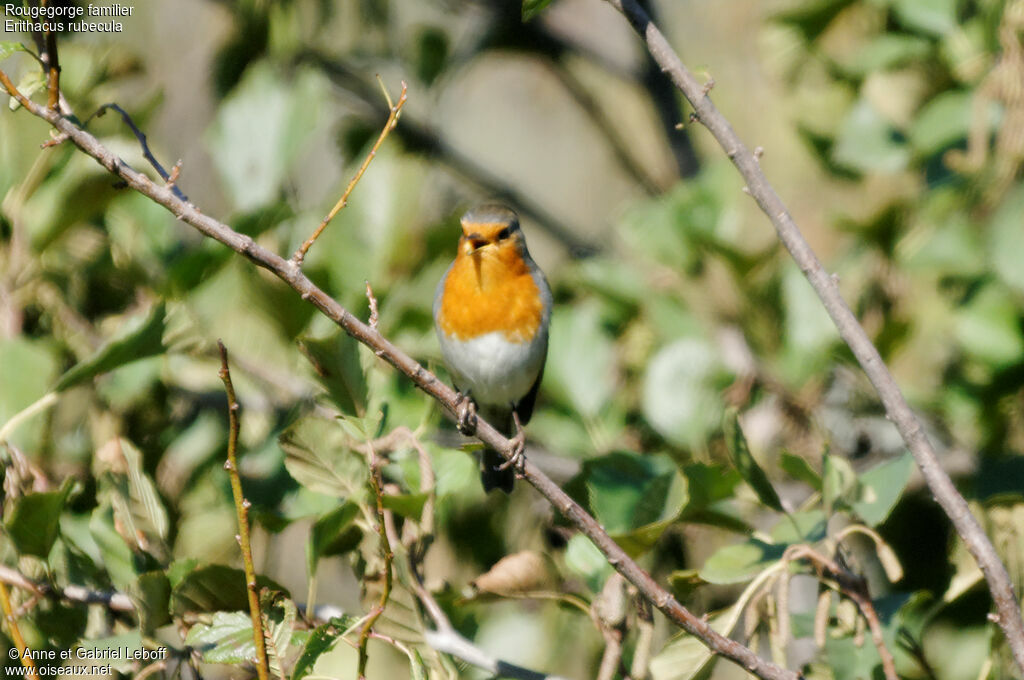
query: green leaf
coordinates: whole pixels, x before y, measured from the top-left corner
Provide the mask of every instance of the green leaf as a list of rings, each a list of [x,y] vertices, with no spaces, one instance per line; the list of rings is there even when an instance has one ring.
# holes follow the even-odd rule
[[[0,61],[4,60],[14,53],[20,51],[28,52],[28,50],[23,43],[11,41],[0,41]]]
[[[929,156],[939,152],[967,136],[971,120],[971,108],[973,96],[970,92],[953,90],[944,92],[930,100],[918,113],[914,119],[909,131],[909,144],[920,156]]]
[[[822,486],[822,480],[820,475],[814,471],[807,460],[800,456],[787,452],[782,452],[780,460],[780,466],[784,472],[792,478],[803,482],[807,484],[813,489],[821,492]]]
[[[693,569],[673,571],[668,577],[668,581],[673,595],[678,600],[683,601],[691,596],[697,589],[707,583],[699,576],[699,570]]]
[[[840,128],[833,151],[833,161],[839,165],[855,171],[866,172],[894,173],[905,169],[909,159],[909,153],[906,147],[897,140],[895,132],[890,125],[874,108],[867,100],[860,100],[849,112]]]
[[[893,0],[893,9],[898,20],[909,29],[928,34],[939,36],[944,35],[956,29],[958,24],[957,11],[957,0]]]
[[[779,512],[784,512],[780,499],[764,471],[759,465],[751,453],[739,422],[737,410],[730,408],[726,413],[725,417],[724,428],[726,443],[734,464],[741,475],[755,492],[762,503]]]
[[[545,385],[556,396],[586,418],[595,418],[603,411],[612,398],[615,386],[615,353],[609,333],[602,327],[598,306],[588,303],[563,309],[552,321],[549,356],[546,364]]]
[[[824,513],[819,508],[805,511],[793,513],[781,518],[772,529],[771,537],[774,544],[789,544],[802,543],[813,544],[825,538],[827,526],[827,519]]]
[[[6,429],[8,421],[17,415],[35,408],[39,404],[53,399],[47,391],[57,371],[57,363],[49,343],[39,340],[22,337],[0,338],[0,386],[0,424]],[[30,450],[38,446],[38,440],[43,431],[43,423],[38,419],[27,428],[25,421],[9,432],[7,438],[25,450]]]
[[[5,529],[19,554],[32,555],[46,559],[59,533],[59,520],[68,496],[74,484],[73,478],[69,477],[65,481],[60,490],[50,492],[30,493],[14,499],[5,522]]]
[[[424,505],[429,497],[428,493],[417,493],[413,494],[385,494],[382,498],[384,508],[407,518],[417,520],[421,517]]]
[[[689,680],[708,677],[717,658],[706,645],[697,637],[683,632],[672,639],[650,661],[650,673],[652,680]],[[731,617],[723,614],[708,618],[708,624],[717,632],[728,635],[727,627]]]
[[[266,649],[271,672],[278,677],[283,677],[282,669],[286,661],[293,634],[294,623],[297,617],[297,607],[291,600],[276,592],[264,591],[260,597],[260,607],[263,617],[264,634],[266,642]]]
[[[830,350],[839,339],[838,332],[812,287],[795,264],[786,264],[782,276],[782,303],[785,315],[783,369],[786,379],[795,384],[801,384],[829,360]]]
[[[600,551],[583,533],[576,533],[570,539],[566,548],[565,557],[565,563],[568,570],[577,574],[584,579],[592,591],[596,593],[600,591],[606,579],[614,570]]]
[[[830,514],[838,509],[849,507],[850,503],[855,500],[858,486],[857,477],[851,465],[846,459],[830,454],[826,454],[823,459],[823,482],[822,491],[823,505],[826,513]]]
[[[313,491],[340,498],[345,498],[358,502],[364,495],[368,472],[365,461],[348,448],[345,434],[338,423],[315,417],[306,417],[299,421],[279,437],[279,445],[286,454],[285,466],[290,475],[300,484]]]
[[[873,72],[890,70],[910,62],[926,58],[931,50],[931,42],[922,38],[905,34],[885,33],[874,38],[847,63],[842,64],[844,68],[851,76],[864,77]]]
[[[698,462],[686,464],[682,471],[688,481],[689,499],[687,504],[686,511],[701,509],[724,500],[731,499],[735,488],[742,478],[734,469],[723,464],[710,464]]]
[[[813,41],[821,35],[841,11],[849,5],[853,4],[853,0],[808,0],[800,2],[786,4],[786,9],[771,16],[773,21],[791,25],[800,31],[807,42]]]
[[[244,77],[219,106],[217,117],[207,134],[210,151],[228,194],[237,208],[244,211],[250,211],[276,201],[289,171],[316,132],[321,100],[317,95],[325,86],[311,69],[301,69],[286,76],[278,72],[270,63],[258,61],[246,68]]]
[[[37,92],[43,89],[47,84],[46,76],[41,69],[30,69],[23,74],[16,86],[17,90],[26,98],[30,98]],[[9,102],[9,109],[13,111],[17,110],[21,105],[17,98],[11,96]]]
[[[720,392],[725,373],[717,349],[701,338],[691,337],[678,340],[660,349],[649,362],[644,377],[642,404],[644,417],[658,433],[675,444],[700,449],[706,445],[707,437],[720,426],[722,412]]]
[[[211,663],[239,665],[252,663],[256,656],[256,651],[251,618],[248,611],[216,612],[210,624],[198,623],[190,629],[185,639],[185,644],[196,649],[202,653],[204,661]]]
[[[954,336],[963,351],[969,356],[997,368],[1016,364],[1024,353],[1024,339],[1022,339],[1016,304],[1006,290],[998,285],[988,284],[972,297],[968,303],[955,311]]]
[[[299,348],[313,366],[319,382],[324,386],[334,404],[343,413],[361,416],[365,413],[368,399],[367,385],[359,354],[359,343],[348,335],[339,331],[326,338],[299,338]]]
[[[882,463],[859,475],[860,497],[851,504],[853,510],[868,526],[876,526],[886,519],[900,497],[909,479],[915,464],[910,453],[905,451],[898,458]]]
[[[203,565],[197,567],[182,578],[172,587],[170,609],[173,616],[182,616],[188,613],[243,610],[248,612],[248,599],[245,574],[242,570],[220,565]],[[257,575],[257,587],[286,592],[284,588],[275,582],[263,576]]]
[[[94,509],[90,517],[89,530],[100,552],[102,564],[106,569],[114,586],[121,590],[129,590],[135,582],[138,575],[133,551],[115,528],[114,521],[114,511],[108,503]]]
[[[155,630],[171,621],[168,608],[169,604],[171,589],[170,583],[166,574],[160,571],[151,571],[139,575],[132,587],[128,590],[128,594],[135,606],[140,628],[144,634],[151,635]]]
[[[1024,187],[1018,186],[1002,203],[990,220],[987,232],[989,258],[996,273],[1002,281],[1019,295],[1024,295],[1024,268],[1021,264],[1021,254],[1024,250],[1024,231],[1021,227],[1021,217],[1024,213]]]
[[[301,680],[311,673],[318,659],[324,654],[332,649],[339,637],[354,621],[349,617],[339,618],[335,617],[328,622],[317,627],[306,643],[293,668],[291,680]]]
[[[527,22],[536,16],[548,6],[553,0],[523,0],[521,13],[523,22]]]
[[[359,506],[351,502],[346,502],[318,518],[311,528],[307,545],[307,568],[310,579],[315,575],[318,563],[321,557],[341,554],[355,548],[361,539],[362,531],[352,523],[359,513]]]
[[[680,513],[688,498],[686,478],[681,475],[673,460],[665,454],[643,456],[632,453],[618,452],[584,462],[581,476],[586,488],[588,505],[604,528],[631,555],[638,555],[653,545],[661,534]]]
[[[743,543],[723,547],[709,557],[700,571],[700,577],[709,583],[724,584],[741,583],[749,580],[769,566],[779,561],[782,557],[787,546],[766,543],[758,539],[752,538]]]
[[[102,495],[109,498],[117,519],[133,535],[146,535],[150,542],[162,542],[168,535],[169,524],[167,513],[152,481],[143,469],[141,452],[127,439],[119,438],[106,443],[97,459],[97,476]]]
[[[159,354],[164,350],[163,337],[165,326],[165,304],[161,302],[155,305],[145,319],[138,318],[131,321],[116,339],[108,343],[91,357],[68,370],[58,381],[54,389],[60,392],[87,381],[100,374],[137,360]]]
[[[137,650],[147,647],[144,645],[140,631],[136,629],[129,632],[98,639],[82,638],[78,647],[83,650],[82,654],[88,659],[102,659],[103,664],[110,664],[113,670],[128,676],[133,674],[132,665],[139,663],[132,659],[125,659],[122,649]],[[75,654],[77,659],[77,650]]]

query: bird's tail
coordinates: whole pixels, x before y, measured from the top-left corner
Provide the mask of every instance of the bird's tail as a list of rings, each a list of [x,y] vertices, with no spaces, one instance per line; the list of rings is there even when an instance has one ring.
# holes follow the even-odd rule
[[[500,489],[506,493],[512,493],[515,479],[515,470],[510,466],[500,469],[506,462],[505,458],[494,449],[486,448],[481,452],[481,479],[484,490],[489,493],[493,489]],[[506,436],[510,436],[514,427],[511,409],[504,409],[493,407],[478,407],[480,414]]]
[[[510,466],[500,470],[500,466],[506,463],[506,459],[494,449],[487,448],[482,451],[481,462],[481,482],[486,493],[496,488],[500,489],[506,493],[512,493],[515,477],[515,470]]]

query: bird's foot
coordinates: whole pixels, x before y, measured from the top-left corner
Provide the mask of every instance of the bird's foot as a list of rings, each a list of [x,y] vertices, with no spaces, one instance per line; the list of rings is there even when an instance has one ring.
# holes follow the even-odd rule
[[[459,432],[466,436],[471,436],[476,432],[477,424],[477,407],[475,402],[469,394],[465,394],[458,392],[456,402],[456,425]]]
[[[518,473],[522,474],[525,466],[525,431],[522,427],[518,414],[513,410],[513,418],[516,429],[516,434],[509,439],[512,444],[512,450],[508,459],[497,468],[500,470],[505,470],[511,467],[515,469]]]

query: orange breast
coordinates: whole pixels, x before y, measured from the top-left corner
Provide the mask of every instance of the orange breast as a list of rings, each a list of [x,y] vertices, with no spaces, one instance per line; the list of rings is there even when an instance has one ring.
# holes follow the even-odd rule
[[[501,331],[509,341],[523,342],[532,338],[539,328],[543,314],[543,302],[538,287],[517,248],[511,245],[487,246],[473,255],[459,254],[446,279],[437,322],[443,332],[460,340],[468,340],[487,333]]]

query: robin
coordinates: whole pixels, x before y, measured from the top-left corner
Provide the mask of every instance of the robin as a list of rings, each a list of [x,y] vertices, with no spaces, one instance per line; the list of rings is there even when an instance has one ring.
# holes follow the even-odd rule
[[[522,465],[525,436],[523,428],[532,414],[545,363],[552,303],[552,296],[545,277],[530,256],[516,213],[503,205],[489,204],[470,209],[461,219],[462,232],[456,257],[437,287],[433,307],[435,326],[444,359],[459,393],[458,427],[465,435],[474,432],[477,412],[514,441],[513,457],[507,461],[493,449],[483,450],[481,476],[485,492],[498,487],[509,494],[513,487],[515,469]]]

